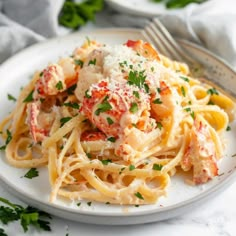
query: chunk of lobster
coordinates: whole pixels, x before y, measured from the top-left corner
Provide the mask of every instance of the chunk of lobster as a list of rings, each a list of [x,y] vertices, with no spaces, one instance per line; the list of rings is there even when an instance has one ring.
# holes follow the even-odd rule
[[[193,168],[193,182],[196,184],[200,184],[205,183],[214,177],[218,175],[218,170],[215,144],[212,139],[209,127],[205,121],[198,116],[196,116],[193,126],[190,132],[190,141],[188,145],[182,160],[181,165],[183,170],[187,171]]]
[[[149,97],[143,90],[135,91],[139,93],[139,98],[133,95],[134,90],[134,86],[128,85],[126,81],[120,83],[113,81],[108,82],[104,80],[100,82],[91,86],[89,91],[87,91],[85,96],[83,100],[82,110],[86,117],[103,132],[108,136],[118,137],[123,131],[126,127],[131,126],[135,124],[139,125],[141,129],[148,129],[149,125],[149,120],[140,119],[144,116],[146,117],[149,109]]]
[[[35,143],[40,142],[44,140],[44,138],[48,136],[53,122],[55,118],[55,114],[53,113],[47,113],[40,110],[41,105],[40,102],[32,102],[27,105],[27,117],[26,121],[29,127],[29,128],[31,135],[32,138]]]
[[[53,95],[57,95],[59,93],[64,91],[69,87],[76,83],[78,79],[78,69],[70,58],[64,58],[66,59],[62,59],[57,63],[59,64],[52,64],[45,68],[40,75],[40,77],[36,83],[35,86],[34,95],[35,100],[39,97],[44,97]]]
[[[139,54],[144,57],[148,59],[155,60],[161,61],[158,53],[151,44],[147,42],[143,42],[142,40],[132,41],[134,40],[128,40],[125,45],[133,49],[134,50]]]

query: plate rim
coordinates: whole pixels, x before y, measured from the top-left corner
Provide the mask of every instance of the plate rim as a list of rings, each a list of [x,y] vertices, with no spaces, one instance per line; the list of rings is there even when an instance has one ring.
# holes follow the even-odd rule
[[[73,215],[80,215],[77,220],[74,216],[72,218],[64,215],[63,217],[68,219],[86,223],[97,223],[95,220],[98,216],[105,217],[114,217],[113,224],[115,225],[119,225],[136,224],[141,222],[145,223],[142,217],[147,216],[155,215],[156,218],[152,220],[146,220],[146,222],[152,222],[174,217],[180,214],[178,211],[185,212],[188,208],[192,207],[200,202],[202,202],[209,197],[213,196],[214,193],[218,191],[229,187],[233,183],[236,178],[236,172],[233,172],[220,182],[206,191],[192,198],[176,204],[162,208],[147,209],[143,211],[135,212],[130,212],[126,213],[122,212],[123,211],[114,213],[108,212],[104,212],[102,213],[94,211],[79,211],[79,210],[58,205],[36,199],[24,192],[19,190],[16,192],[14,187],[0,172],[0,179],[1,185],[15,196],[22,200],[23,202],[30,203],[44,210],[50,209],[53,213],[57,211]],[[77,32],[64,36],[57,37],[37,43],[17,53],[13,56],[0,65],[0,72],[6,67],[19,57],[27,52],[42,46],[44,44],[49,44],[55,42],[59,39],[62,40],[66,38],[69,38],[83,35],[87,35],[91,34],[96,35],[97,33],[104,34],[110,33],[112,34],[117,33],[121,33],[123,34],[127,32],[132,33],[139,33],[143,37],[141,30],[132,28],[105,28],[99,29],[88,32]],[[193,47],[208,55],[212,57],[225,66],[229,70],[236,75],[236,71],[223,59],[213,53],[202,47],[193,43],[189,42],[185,40],[178,40],[182,43],[188,46]],[[81,216],[87,216],[95,219],[89,221],[89,222],[81,220]],[[131,218],[132,217],[136,217],[140,218],[140,221],[133,221],[127,222],[127,218]],[[122,217],[125,218],[117,223],[115,222],[118,217]],[[106,222],[99,223],[98,224],[106,225]]]

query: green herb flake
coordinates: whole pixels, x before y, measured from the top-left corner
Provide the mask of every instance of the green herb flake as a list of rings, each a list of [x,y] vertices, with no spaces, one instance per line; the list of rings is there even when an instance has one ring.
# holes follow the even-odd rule
[[[85,93],[85,97],[89,99],[90,97],[91,99],[91,95],[89,95],[88,91],[90,90],[86,90]]]
[[[139,99],[140,97],[140,95],[138,91],[133,91],[133,95],[137,98]]]
[[[146,74],[145,76],[144,73],[146,71],[130,71],[128,77],[128,84],[132,85],[136,85],[137,87],[142,88],[142,87],[144,84],[146,78]]]
[[[64,117],[60,119],[61,126],[59,127],[61,127],[66,123],[72,119],[72,117]]]
[[[89,61],[88,65],[96,65],[96,58],[94,58],[94,59]]]
[[[39,176],[38,170],[36,168],[32,168],[23,176],[26,178],[31,179],[36,177]]]
[[[34,90],[33,89],[23,101],[25,103],[26,103],[30,102],[34,100],[33,98],[33,94]]]
[[[90,160],[92,157],[91,153],[86,153],[86,155]]]
[[[107,205],[108,205],[111,203],[109,202],[104,203]]]
[[[154,164],[152,169],[154,170],[161,171],[163,167],[161,164],[155,164],[157,163]]]
[[[129,110],[131,113],[136,113],[138,110],[138,104],[134,102],[130,104],[132,105],[131,106]]]
[[[164,126],[160,123],[162,122],[156,122],[157,127],[161,130],[163,127]]]
[[[109,165],[107,164],[112,163],[112,160],[111,159],[107,159],[105,160],[101,160],[102,164],[105,165]]]
[[[107,140],[114,143],[116,140],[116,138],[114,137],[110,137],[108,138],[107,139]]]
[[[138,207],[140,206],[136,204],[136,205],[133,206]]]
[[[134,195],[138,198],[142,200],[144,200],[144,199],[140,192],[136,192]]]
[[[188,78],[184,76],[180,76],[180,78],[186,82],[189,82],[190,81],[189,78]]]
[[[96,116],[100,115],[100,113],[108,111],[112,109],[112,108],[111,104],[107,101],[106,100],[105,98],[104,101],[100,104],[97,106],[97,110],[95,111],[95,115],[98,115]]]
[[[56,83],[56,87],[58,90],[62,90],[63,89],[63,85],[62,81],[58,81],[57,85]]]
[[[135,169],[135,166],[134,165],[130,165],[129,168],[130,172],[131,171]]]
[[[195,119],[195,114],[193,110],[190,114],[193,119]]]
[[[74,109],[80,109],[80,105],[77,103],[76,103],[69,102],[65,103],[62,105],[73,108]]]
[[[160,98],[156,98],[153,102],[155,104],[162,104],[162,100],[161,102]]]
[[[84,64],[84,62],[83,61],[79,59],[75,59],[74,61],[75,65],[81,66],[79,67],[82,68]]]
[[[73,84],[75,85],[70,86],[67,90],[68,95],[73,95],[75,90],[77,86],[77,84]]]
[[[184,87],[182,85],[181,88],[181,92],[184,97],[186,96],[186,92]]]
[[[108,119],[106,119],[108,124],[111,125],[115,122],[109,117],[106,118]]]
[[[6,95],[8,96],[8,100],[14,101],[14,102],[18,100],[13,96],[10,94]]]
[[[81,207],[81,202],[78,202],[76,205],[79,207],[80,205]]]
[[[43,72],[44,71],[40,72],[39,76],[42,77],[43,76]]]
[[[91,206],[92,202],[87,202],[87,205],[90,206]]]
[[[7,145],[9,144],[12,139],[12,135],[10,131],[7,129],[6,131],[7,135],[6,142],[5,140],[5,145],[1,146],[0,149],[1,150],[5,150]]]
[[[226,131],[231,131],[231,127],[229,126],[227,126]]]
[[[211,88],[207,90],[207,93],[211,95],[215,95],[213,94],[218,95],[219,95],[219,93],[215,88]]]

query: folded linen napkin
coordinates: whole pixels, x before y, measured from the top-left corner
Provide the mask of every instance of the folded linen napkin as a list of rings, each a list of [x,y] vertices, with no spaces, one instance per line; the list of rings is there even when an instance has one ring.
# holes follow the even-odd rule
[[[160,16],[158,16],[171,33],[181,38],[187,39],[203,46],[227,60],[236,69],[236,9],[234,6],[235,0],[209,0],[202,4],[191,4],[184,8],[178,11],[171,11]],[[46,38],[54,37],[61,34],[60,28],[57,20],[59,12],[64,0],[23,0],[19,1],[15,0],[0,0],[0,63],[20,50]],[[96,19],[94,24],[89,24],[80,30],[90,30],[99,27],[112,27],[116,26],[121,27],[142,27],[150,20],[140,16],[134,16],[116,12],[107,7],[104,11],[97,15]],[[65,31],[62,34],[71,32]]]

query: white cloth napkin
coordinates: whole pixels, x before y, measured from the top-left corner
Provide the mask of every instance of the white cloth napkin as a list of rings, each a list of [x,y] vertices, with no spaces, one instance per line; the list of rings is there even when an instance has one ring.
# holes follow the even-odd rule
[[[224,58],[229,63],[236,68],[236,13],[235,0],[209,0],[202,4],[191,4],[181,10],[174,12],[170,11],[169,13],[159,16],[161,20],[171,33],[177,36],[199,44]],[[57,18],[64,0],[0,0],[0,63],[20,50],[46,38],[54,37],[60,34]],[[97,27],[111,27],[115,26],[122,27],[143,27],[149,20],[143,17],[128,15],[112,11],[111,9],[107,8],[97,16],[94,26]],[[87,27],[88,30],[93,27]],[[90,26],[93,24],[87,24]]]

